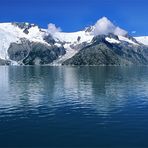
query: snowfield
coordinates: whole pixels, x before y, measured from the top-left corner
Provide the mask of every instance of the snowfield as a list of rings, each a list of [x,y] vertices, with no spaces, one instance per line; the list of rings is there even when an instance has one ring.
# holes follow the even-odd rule
[[[112,38],[107,37],[104,39],[110,43],[114,43],[119,44],[121,42],[117,40]]]
[[[80,32],[66,33],[62,32],[58,32],[53,35],[54,38],[60,40],[62,42],[72,43],[79,42],[79,43],[86,42],[91,42],[91,41],[94,36],[89,34],[90,33],[88,33],[84,31],[78,31]]]
[[[148,36],[143,36],[141,37],[135,37],[136,40],[141,43],[145,45],[148,45]]]

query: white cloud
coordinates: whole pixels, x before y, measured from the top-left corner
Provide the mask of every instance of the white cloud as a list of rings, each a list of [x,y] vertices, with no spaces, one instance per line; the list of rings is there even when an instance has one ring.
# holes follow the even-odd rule
[[[61,30],[61,28],[55,26],[55,24],[49,23],[48,26],[48,33],[52,34],[52,35],[56,33],[56,32],[60,32]]]
[[[109,20],[105,17],[104,17],[100,19],[99,19],[94,26],[94,29],[92,33],[96,36],[97,35],[102,35],[102,34],[106,35],[110,33],[112,33],[116,35],[120,35],[123,36],[127,34],[127,31],[124,30],[117,26],[116,26]]]
[[[127,33],[128,32],[124,30],[119,27],[116,27],[114,31],[114,34],[117,35],[125,36]]]

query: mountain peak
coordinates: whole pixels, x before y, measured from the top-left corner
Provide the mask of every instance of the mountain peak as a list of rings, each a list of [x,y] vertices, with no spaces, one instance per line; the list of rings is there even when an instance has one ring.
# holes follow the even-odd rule
[[[106,17],[102,17],[102,18],[98,20],[94,26],[94,30],[93,28],[92,33],[94,36],[101,35],[108,35],[110,33],[114,33],[112,34],[124,36],[127,34],[127,30],[126,32],[125,30],[120,28],[121,27],[116,26]]]

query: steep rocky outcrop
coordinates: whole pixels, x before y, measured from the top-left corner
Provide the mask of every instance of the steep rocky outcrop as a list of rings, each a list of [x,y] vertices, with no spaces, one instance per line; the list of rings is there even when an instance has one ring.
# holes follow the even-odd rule
[[[135,45],[128,43],[124,41],[120,41],[120,43],[110,43],[104,39],[107,37],[111,37],[117,40],[118,40],[118,36],[116,36],[111,34],[108,36],[104,35],[100,35],[93,38],[92,42],[90,45],[83,48],[79,51],[76,55],[69,59],[64,62],[63,61],[63,65],[127,65],[134,64],[143,65],[147,65],[148,63],[148,47],[143,45]]]
[[[21,39],[21,42],[19,43],[12,43],[9,48],[8,51],[9,58],[14,61],[16,61],[20,64],[28,65],[49,64],[55,60],[60,56],[64,55],[66,52],[64,48],[65,47],[58,47],[54,45],[42,44],[44,43],[36,42],[31,42],[25,39]]]
[[[0,65],[10,65],[12,63],[8,60],[6,60],[0,59]]]

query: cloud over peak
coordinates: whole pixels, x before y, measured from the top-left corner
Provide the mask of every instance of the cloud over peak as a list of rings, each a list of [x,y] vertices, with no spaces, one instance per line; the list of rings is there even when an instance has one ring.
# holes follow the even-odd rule
[[[116,35],[118,35],[125,36],[127,33],[128,32],[124,30],[119,27],[114,25],[107,17],[102,17],[102,18],[98,20],[94,26],[94,31],[93,29],[92,34],[96,36],[96,35],[100,35],[104,34],[106,35],[110,33],[112,33]]]
[[[61,28],[60,27],[56,27],[56,25],[51,23],[49,23],[48,26],[48,33],[52,34],[52,35],[56,33],[61,31]]]

